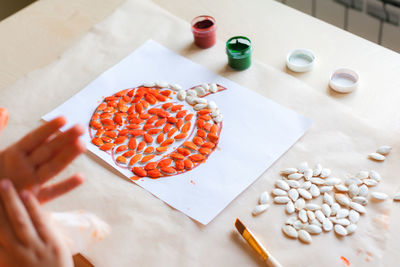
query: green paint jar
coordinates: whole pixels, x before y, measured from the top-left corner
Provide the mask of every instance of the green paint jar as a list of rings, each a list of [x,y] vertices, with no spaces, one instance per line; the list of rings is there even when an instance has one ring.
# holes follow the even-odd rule
[[[244,70],[250,67],[251,63],[251,57],[252,51],[251,42],[249,38],[242,36],[236,36],[229,39],[226,43],[226,52],[228,56],[228,63],[231,68],[238,70]]]

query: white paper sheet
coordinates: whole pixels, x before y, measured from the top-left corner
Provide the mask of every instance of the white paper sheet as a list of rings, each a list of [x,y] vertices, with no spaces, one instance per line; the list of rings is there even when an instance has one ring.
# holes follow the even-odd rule
[[[217,83],[228,89],[205,97],[216,102],[224,116],[223,126],[218,147],[210,156],[207,161],[191,171],[171,177],[156,179],[143,178],[135,182],[171,206],[203,224],[207,224],[237,196],[252,183],[303,135],[311,125],[310,120],[254,92],[216,74],[197,64],[173,52],[153,41],[149,40],[117,64],[105,72],[74,96],[51,112],[45,115],[42,119],[49,120],[60,115],[64,115],[68,122],[66,128],[78,123],[87,127],[93,112],[104,96],[109,96],[123,89],[135,87],[147,81],[166,81],[170,83],[178,83],[185,89],[204,83]],[[92,144],[88,132],[82,138],[88,149],[127,177],[131,177],[133,172],[117,167],[110,156]]]

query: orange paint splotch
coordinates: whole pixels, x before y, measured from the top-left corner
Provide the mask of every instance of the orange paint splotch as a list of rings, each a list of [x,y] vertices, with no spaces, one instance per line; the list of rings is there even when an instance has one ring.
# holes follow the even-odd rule
[[[140,179],[142,177],[136,176],[131,176],[130,179],[136,181]]]
[[[344,265],[346,266],[350,266],[350,263],[348,259],[343,256],[340,257],[340,258]]]
[[[195,184],[196,183],[192,180],[190,180],[190,184],[191,182],[194,186]]]

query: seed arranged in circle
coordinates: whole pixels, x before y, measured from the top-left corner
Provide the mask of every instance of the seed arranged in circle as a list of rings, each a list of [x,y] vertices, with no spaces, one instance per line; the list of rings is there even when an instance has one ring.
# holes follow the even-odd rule
[[[222,128],[222,115],[214,102],[210,100],[210,106],[204,97],[214,92],[209,91],[210,85],[203,87],[207,94],[200,96],[185,93],[199,86],[192,87],[186,91],[182,90],[178,92],[172,86],[162,87],[148,83],[141,86],[120,91],[111,96],[105,97],[97,107],[91,118],[89,125],[89,132],[92,144],[111,156],[115,164],[119,167],[131,170],[133,174],[132,181],[143,177],[158,178],[176,175],[189,171],[204,163],[216,148],[219,142]],[[214,84],[212,86],[218,88],[217,92],[227,89],[221,86]],[[187,104],[179,104],[179,101],[185,101]]]

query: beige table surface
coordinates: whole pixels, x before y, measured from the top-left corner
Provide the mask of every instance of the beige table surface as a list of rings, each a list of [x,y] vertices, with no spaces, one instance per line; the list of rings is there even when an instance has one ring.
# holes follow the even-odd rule
[[[400,68],[400,56],[396,53],[345,32],[273,1],[254,1],[252,5],[248,5],[248,1],[156,1],[157,4],[179,17],[188,20],[198,14],[209,13],[217,18],[219,38],[224,40],[235,34],[245,34],[253,40],[255,49],[254,56],[258,60],[279,70],[285,71],[284,60],[287,52],[296,47],[304,47],[312,49],[317,55],[317,66],[312,72],[295,76],[322,93],[328,95],[353,109],[355,113],[366,119],[369,123],[382,128],[382,130],[400,131],[400,114],[396,101],[399,97],[400,76],[398,75]],[[32,5],[0,23],[0,35],[2,39],[0,43],[0,90],[10,85],[29,72],[52,62],[81,37],[95,24],[111,13],[122,1],[88,1],[57,1],[43,0]],[[327,87],[327,78],[333,69],[341,66],[349,66],[359,71],[362,80],[358,91],[350,95],[335,95]],[[388,243],[390,262],[395,262],[398,235],[390,239]],[[399,215],[399,208],[394,208],[392,212]],[[248,18],[241,20],[239,14]]]

